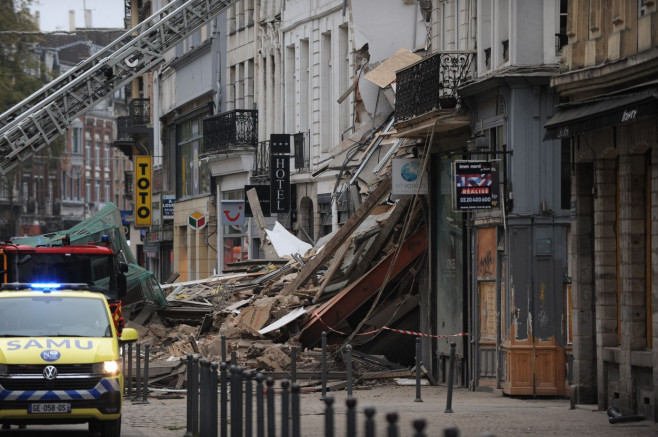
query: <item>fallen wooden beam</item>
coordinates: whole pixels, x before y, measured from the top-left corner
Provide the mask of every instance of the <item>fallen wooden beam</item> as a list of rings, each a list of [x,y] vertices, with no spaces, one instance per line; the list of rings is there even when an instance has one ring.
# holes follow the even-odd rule
[[[387,379],[403,377],[408,377],[412,376],[410,369],[401,369],[399,370],[382,371],[374,372],[366,372],[360,374],[360,378],[365,380],[380,379]]]
[[[332,261],[331,265],[327,271],[324,275],[323,280],[312,301],[312,303],[316,303],[333,277],[336,272],[342,264],[345,256],[351,244],[352,240],[351,238],[348,238],[340,247],[338,251],[335,255]]]
[[[387,254],[373,269],[330,299],[313,312],[313,316],[301,330],[300,341],[303,346],[311,347],[321,340],[321,332],[337,326],[361,306],[365,301],[376,293],[384,284],[385,279],[392,280],[426,250],[428,244],[425,227],[422,227],[413,234],[396,249]]]
[[[267,238],[265,220],[260,205],[257,193],[255,188],[251,188],[247,193],[248,200],[252,213],[257,225],[261,246],[267,258],[279,258],[279,257],[274,248]]]
[[[390,194],[392,183],[390,177],[382,180],[374,191],[367,197],[365,201],[336,233],[322,250],[312,258],[293,280],[284,288],[280,294],[285,296],[290,294],[299,288],[333,255],[336,250],[353,232],[365,219],[373,208],[386,196]]]

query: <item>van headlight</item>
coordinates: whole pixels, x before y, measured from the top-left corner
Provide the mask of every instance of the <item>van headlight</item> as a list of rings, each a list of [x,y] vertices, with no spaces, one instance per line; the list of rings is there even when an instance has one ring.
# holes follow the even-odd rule
[[[105,361],[101,363],[96,363],[94,366],[94,373],[109,376],[117,375],[121,371],[120,361],[116,360],[112,360],[110,361]]]

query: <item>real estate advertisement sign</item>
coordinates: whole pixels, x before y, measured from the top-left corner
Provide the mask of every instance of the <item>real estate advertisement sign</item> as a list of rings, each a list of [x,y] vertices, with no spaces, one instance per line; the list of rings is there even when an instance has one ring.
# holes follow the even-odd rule
[[[174,203],[176,199],[176,194],[162,194],[162,220],[174,220]]]
[[[453,206],[455,210],[462,211],[482,209],[490,209],[499,207],[499,200],[498,161],[455,161],[453,164],[453,179],[454,183],[453,198]]]

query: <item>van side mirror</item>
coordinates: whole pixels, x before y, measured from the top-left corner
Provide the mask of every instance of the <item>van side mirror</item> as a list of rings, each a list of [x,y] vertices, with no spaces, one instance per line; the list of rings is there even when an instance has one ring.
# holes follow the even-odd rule
[[[124,328],[121,333],[120,342],[123,343],[129,343],[136,342],[138,339],[138,335],[137,331],[133,328]]]

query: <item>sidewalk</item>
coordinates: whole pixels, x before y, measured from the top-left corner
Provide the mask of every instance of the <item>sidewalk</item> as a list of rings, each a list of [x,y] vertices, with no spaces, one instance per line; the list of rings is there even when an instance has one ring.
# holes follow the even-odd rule
[[[605,411],[597,411],[597,405],[578,405],[573,411],[567,398],[512,398],[488,392],[474,392],[460,388],[453,390],[452,413],[446,413],[447,387],[423,386],[421,392],[422,402],[416,402],[416,388],[411,386],[379,385],[372,387],[356,387],[352,393],[357,400],[358,419],[357,424],[358,435],[364,435],[364,407],[373,406],[376,410],[375,418],[377,435],[384,435],[387,428],[386,413],[394,410],[399,414],[398,427],[400,436],[411,436],[415,433],[411,423],[418,418],[424,418],[427,422],[424,434],[429,437],[442,435],[444,429],[449,426],[457,426],[462,437],[493,435],[498,437],[523,435],[596,436],[622,436],[633,437],[658,435],[658,424],[650,421],[631,422],[610,424]],[[133,429],[137,435],[153,437],[184,436],[186,429],[186,396],[176,393],[177,399],[157,399],[163,392],[151,393],[148,404],[125,404],[124,419],[126,430]],[[320,399],[322,393],[302,393],[300,404],[302,409],[301,427],[303,436],[324,436],[325,404]],[[334,427],[336,436],[344,436],[346,428],[345,418],[347,391],[329,392],[334,398]],[[276,395],[276,421],[280,419],[280,396]],[[276,432],[280,434],[280,427],[277,422]]]

